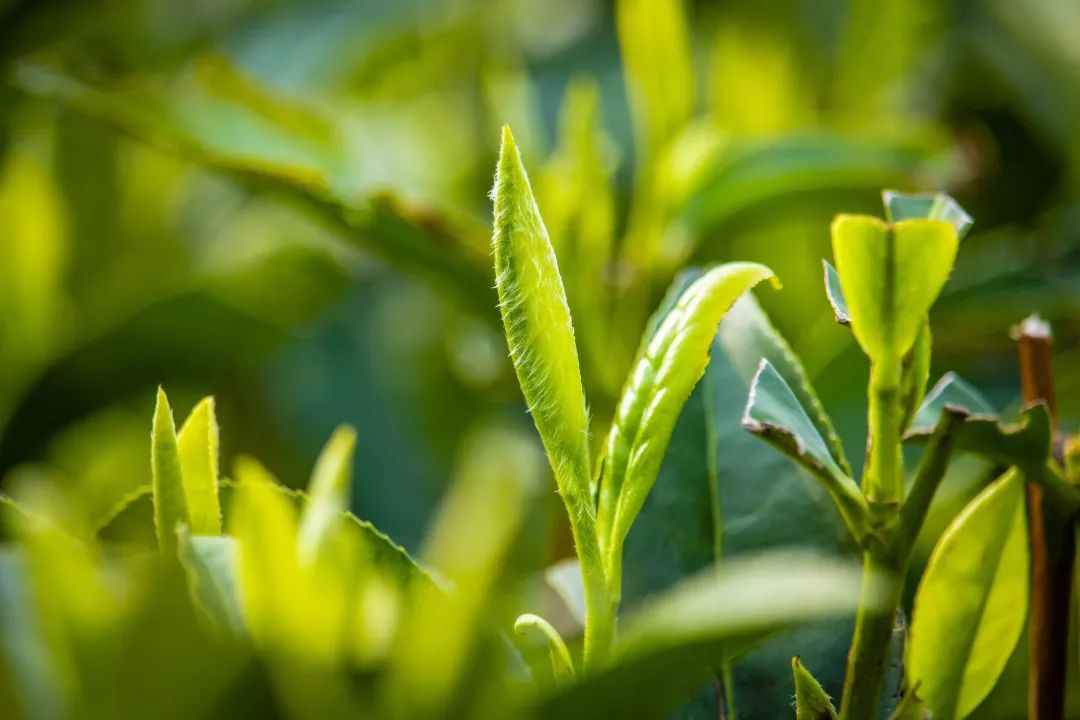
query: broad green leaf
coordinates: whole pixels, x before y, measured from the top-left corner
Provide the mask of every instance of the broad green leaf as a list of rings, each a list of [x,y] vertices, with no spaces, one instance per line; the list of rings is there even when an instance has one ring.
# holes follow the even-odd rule
[[[236,584],[237,544],[235,538],[214,536],[194,536],[184,532],[179,535],[179,556],[187,574],[190,591],[195,601],[218,627],[225,628],[239,634],[244,631],[244,620]]]
[[[823,260],[826,294],[829,302],[833,309],[837,323],[842,325],[849,326],[851,321],[847,306],[840,283],[839,275],[834,266],[826,260]]]
[[[654,157],[664,146],[688,121],[693,111],[696,81],[694,75],[689,34],[681,0],[620,0],[616,4],[616,22],[625,80],[633,112],[637,147],[642,158]]]
[[[708,351],[720,320],[738,298],[759,282],[774,277],[770,269],[755,263],[730,263],[710,269],[688,287],[645,344],[621,398],[605,447],[605,456],[600,483],[598,516],[601,545],[610,560],[619,556],[622,544],[655,481],[677,419],[688,397],[708,364]]]
[[[48,67],[23,62],[14,69],[13,82],[23,91],[103,122],[125,135],[224,174],[255,190],[270,192],[305,209],[342,234],[343,240],[371,251],[450,290],[478,311],[488,312],[492,301],[481,228],[406,202],[387,192],[361,195],[352,187],[342,129],[312,106],[286,102],[239,73],[221,56],[202,56],[175,83],[155,85],[144,78],[125,78],[116,83],[90,82]]]
[[[861,346],[874,362],[897,362],[912,349],[928,311],[948,278],[955,258],[958,242],[955,229],[949,222],[934,220],[908,220],[890,224],[869,216],[839,215],[832,225],[834,256],[854,335]]]
[[[958,720],[970,714],[994,686],[1023,631],[1028,608],[1028,550],[1023,478],[1013,469],[985,489],[950,525],[932,554],[916,594],[906,664],[910,684],[918,684],[920,695],[936,719]]]
[[[853,538],[824,489],[802,468],[742,428],[742,412],[753,376],[763,356],[779,371],[831,448],[840,444],[798,360],[750,294],[746,294],[726,314],[711,347],[709,365],[679,417],[657,480],[627,538],[623,568],[623,606],[628,612],[648,598],[719,560],[761,550],[806,548],[857,559]],[[735,702],[741,717],[779,717],[788,715],[793,691],[789,660],[797,653],[819,670],[819,678],[830,692],[839,695],[851,632],[851,622],[832,620],[804,625],[776,636],[740,658],[733,666]],[[711,719],[718,715],[714,680],[704,684],[691,705],[682,706],[677,717]],[[670,294],[675,296],[697,276],[692,271],[677,279]],[[659,326],[662,314],[651,326]]]
[[[588,446],[588,422],[573,327],[558,265],[510,129],[505,127],[494,189],[494,249],[496,280],[505,334],[519,383],[553,468],[558,486],[574,521],[593,512],[589,488],[590,466]]]
[[[794,678],[796,720],[835,720],[838,715],[830,697],[797,657],[792,660],[792,670]]]
[[[349,509],[351,498],[352,465],[356,442],[356,431],[350,426],[342,426],[336,429],[317,460],[309,485],[307,501],[300,519],[298,542],[298,551],[302,562],[312,562],[334,528],[339,526],[343,516]]]
[[[221,531],[221,514],[218,496],[218,464],[219,430],[216,419],[214,401],[211,396],[200,401],[191,412],[179,431],[177,438],[186,501],[190,519],[190,532],[195,535],[218,535]]]
[[[540,703],[540,718],[660,718],[709,676],[714,666],[778,629],[800,623],[847,616],[856,609],[860,579],[857,566],[815,556],[777,554],[731,561],[717,571],[708,571],[649,601],[625,619],[620,647],[610,665]],[[781,699],[787,705],[790,695]]]
[[[762,438],[809,469],[824,484],[854,533],[861,535],[864,530],[867,509],[858,485],[844,472],[831,454],[827,444],[787,383],[767,359],[762,359],[760,367],[752,382],[742,424],[750,432]]]
[[[950,405],[963,409],[973,416],[996,416],[996,411],[978,390],[953,372],[949,372],[942,376],[926,396],[915,416],[908,431],[910,433],[930,433],[936,425],[945,406]]]
[[[186,498],[180,455],[171,408],[164,391],[159,387],[152,428],[151,457],[155,527],[159,549],[168,556],[175,552],[177,527],[181,525],[190,527],[190,519]]]
[[[943,220],[952,224],[955,228],[958,240],[962,240],[975,222],[967,213],[952,197],[944,193],[916,194],[908,194],[887,190],[882,193],[886,219],[889,223],[896,223],[904,220],[917,219]]]

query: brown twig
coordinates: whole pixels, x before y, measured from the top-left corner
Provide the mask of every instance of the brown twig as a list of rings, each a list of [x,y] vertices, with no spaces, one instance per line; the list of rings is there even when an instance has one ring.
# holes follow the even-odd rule
[[[1027,485],[1029,532],[1031,555],[1031,655],[1029,679],[1028,717],[1032,720],[1061,720],[1064,716],[1070,595],[1075,546],[1072,533],[1063,531],[1062,523],[1045,501],[1042,487],[1029,479]],[[1056,425],[1056,412],[1052,364],[1052,335],[1050,325],[1034,315],[1024,320],[1012,333],[1018,343],[1024,403],[1046,402]]]

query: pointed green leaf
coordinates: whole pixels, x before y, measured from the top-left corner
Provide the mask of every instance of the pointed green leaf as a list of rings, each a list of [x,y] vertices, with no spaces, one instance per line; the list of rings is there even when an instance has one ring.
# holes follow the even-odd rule
[[[726,563],[720,570],[710,570],[650,600],[623,622],[619,650],[608,667],[580,679],[576,684],[543,700],[538,717],[566,720],[574,718],[659,718],[705,680],[719,663],[771,633],[794,624],[850,615],[858,604],[860,574],[857,565],[805,554],[764,555]]]
[[[970,229],[974,222],[970,215],[950,196],[944,193],[916,194],[908,194],[886,190],[882,194],[887,222],[896,223],[904,220],[919,219],[942,220],[951,223],[955,229],[958,239],[962,240]]]
[[[244,631],[244,620],[236,585],[237,545],[235,538],[214,536],[194,536],[184,532],[179,535],[179,554],[187,575],[191,593],[197,604],[217,626],[239,633]]]
[[[219,430],[216,418],[213,397],[207,397],[200,401],[191,412],[179,431],[177,438],[186,501],[190,517],[190,532],[195,535],[218,535],[221,531],[221,514],[218,493],[218,478]]]
[[[835,720],[837,713],[831,699],[818,682],[803,665],[798,657],[793,657],[792,662],[792,669],[794,678],[795,696],[796,720]]]
[[[869,216],[840,215],[832,225],[833,247],[837,270],[856,339],[873,361],[896,362],[912,349],[926,315],[951,272],[958,244],[955,228],[948,222],[936,220],[908,220],[890,224]]]
[[[847,306],[840,283],[839,275],[834,266],[826,260],[823,260],[826,294],[829,302],[833,309],[837,324],[850,326],[851,321]]]
[[[553,468],[558,485],[573,519],[581,513],[592,514],[589,482],[588,422],[573,327],[557,261],[510,129],[505,127],[494,189],[494,248],[496,281],[505,333],[519,383]]]
[[[761,359],[766,358],[784,379],[836,456],[842,458],[839,441],[797,357],[759,306],[751,292],[739,299],[723,319],[711,347],[708,368],[681,412],[656,482],[628,536],[623,565],[623,607],[627,612],[696,572],[732,557],[765,550],[809,549],[857,561],[855,541],[825,490],[807,471],[742,429],[742,409]],[[778,635],[738,659],[732,668],[735,702],[742,717],[781,717],[789,713],[792,688],[788,662],[796,652],[820,671],[818,677],[829,691],[839,695],[851,633],[850,621],[830,620],[802,625]],[[702,684],[691,702],[679,707],[680,718],[716,718],[719,712],[714,679]],[[672,286],[673,301],[663,304],[669,311],[683,290],[701,273],[687,270]],[[662,313],[650,326],[660,326]]]
[[[970,714],[994,686],[1023,631],[1028,607],[1028,550],[1023,478],[1013,469],[985,489],[950,525],[934,550],[915,596],[913,618],[907,651],[907,671],[911,685],[918,683],[920,695],[936,719],[959,720]]]
[[[654,483],[676,422],[683,406],[708,364],[708,351],[720,320],[736,300],[756,284],[773,276],[772,271],[762,265],[751,263],[730,263],[710,269],[688,287],[645,345],[620,400],[605,447],[605,460],[601,477],[598,517],[602,543],[610,561],[618,555],[624,539]]]
[[[832,456],[828,446],[789,386],[767,359],[763,359],[752,383],[743,418],[743,426],[750,432],[761,437],[808,469],[821,481],[836,503],[856,537],[861,537],[865,530],[867,509],[860,488],[840,467]]]
[[[177,525],[190,526],[190,520],[186,499],[179,448],[171,409],[163,388],[158,390],[152,430],[151,458],[155,525],[159,548],[164,553],[172,555],[176,548]]]
[[[1004,423],[995,415],[972,414],[966,417],[956,433],[953,445],[954,451],[976,454],[1003,466],[1041,467],[1050,456],[1052,441],[1052,423],[1046,404],[1039,403],[1023,409],[1019,423]],[[905,434],[905,441],[924,442],[932,435],[932,428],[925,427],[921,412],[916,419],[918,423]],[[947,396],[944,392],[936,397],[928,399],[924,407],[931,403],[942,405],[941,398]],[[963,390],[955,385],[957,400],[964,400]],[[967,402],[975,402],[968,395]]]
[[[309,485],[307,501],[301,516],[298,539],[298,552],[302,561],[311,562],[328,536],[349,509],[351,500],[352,463],[356,445],[356,432],[351,426],[341,426],[336,429],[317,460]]]

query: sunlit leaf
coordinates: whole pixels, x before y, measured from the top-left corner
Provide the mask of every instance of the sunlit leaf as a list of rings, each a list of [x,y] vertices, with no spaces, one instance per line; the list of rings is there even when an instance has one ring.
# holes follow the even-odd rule
[[[961,719],[970,714],[994,686],[1025,626],[1028,603],[1028,583],[1020,581],[1028,576],[1027,528],[1022,476],[1014,469],[985,489],[950,525],[932,554],[916,594],[907,654],[907,673],[912,684],[918,683],[920,695],[936,718]]]
[[[831,699],[818,682],[803,665],[797,656],[791,660],[795,689],[795,700],[796,720],[835,720],[837,714]]]
[[[834,256],[854,335],[864,350],[874,361],[896,362],[911,350],[928,311],[948,277],[954,261],[958,242],[954,227],[945,221],[929,220],[910,220],[889,224],[873,217],[841,215],[834,222],[832,228]]]
[[[159,548],[168,556],[176,550],[176,534],[178,525],[190,526],[190,518],[186,499],[180,455],[171,408],[163,389],[158,390],[152,430],[151,458],[155,525]]]
[[[609,560],[618,556],[624,539],[654,483],[676,422],[686,400],[705,370],[708,360],[708,351],[720,320],[739,297],[758,283],[774,276],[768,268],[754,263],[731,263],[713,268],[692,283],[681,295],[675,305],[644,344],[638,360],[621,398],[605,447],[605,455],[599,491],[599,528],[603,538],[602,545]]]
[[[348,426],[340,426],[333,434],[317,460],[309,485],[307,501],[300,519],[298,539],[298,551],[302,561],[309,562],[314,558],[329,534],[349,509],[351,499],[352,462],[356,444],[356,431]]]
[[[807,471],[742,429],[742,412],[753,376],[763,357],[780,373],[834,453],[841,457],[839,441],[800,363],[751,294],[744,295],[726,314],[711,347],[708,368],[681,412],[657,480],[627,538],[623,568],[623,605],[627,611],[702,569],[746,553],[782,549],[811,549],[856,560],[855,541],[825,490]],[[737,660],[732,668],[735,703],[740,713],[752,717],[775,717],[788,714],[793,691],[789,660],[796,652],[819,669],[818,679],[832,692],[839,695],[851,631],[850,622],[830,620],[799,626],[772,638]],[[692,703],[680,706],[680,718],[714,718],[719,713],[714,680],[702,684]],[[652,334],[685,288],[701,273],[689,271],[677,280],[650,327]]]
[[[505,128],[493,195],[495,210],[494,250],[496,278],[504,329],[519,383],[553,468],[559,489],[574,522],[592,514],[588,436],[588,423],[574,331],[557,261],[511,133]]]
[[[221,514],[218,496],[218,461],[219,431],[216,418],[213,398],[207,397],[200,401],[191,412],[179,431],[177,438],[186,502],[190,518],[190,532],[195,535],[218,535],[221,531]]]
[[[626,83],[633,110],[638,147],[644,157],[657,153],[688,120],[693,109],[696,83],[693,68],[689,34],[681,0],[620,0],[616,5],[616,22]]]

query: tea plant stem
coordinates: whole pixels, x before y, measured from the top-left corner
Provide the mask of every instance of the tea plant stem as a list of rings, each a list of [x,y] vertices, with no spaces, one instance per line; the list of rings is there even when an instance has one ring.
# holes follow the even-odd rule
[[[1024,470],[1027,477],[1028,513],[1031,554],[1031,658],[1029,674],[1028,717],[1034,720],[1058,720],[1064,716],[1070,593],[1075,548],[1071,529],[1064,528],[1061,520],[1045,501],[1044,491],[1036,476],[1045,471],[1041,466]],[[1013,333],[1019,344],[1022,388],[1025,403],[1045,402],[1056,420],[1052,365],[1052,336],[1050,326],[1036,316],[1030,316]]]
[[[900,510],[900,541],[906,545],[905,551],[909,553],[921,528],[932,500],[946,472],[957,432],[967,416],[967,412],[951,406],[946,406],[928,442],[906,498]]]
[[[585,605],[584,668],[590,669],[603,664],[607,659],[613,642],[615,617],[618,604],[617,596],[612,597],[610,579],[604,569],[596,536],[596,527],[595,520],[591,522],[570,522],[577,549],[582,575]]]
[[[868,468],[863,489],[871,503],[898,503],[902,489],[902,461],[900,451],[902,412],[900,397],[900,385],[901,365],[897,358],[881,357],[874,364],[871,371],[871,383],[869,397],[870,446]]]
[[[849,654],[840,709],[840,720],[872,720],[877,717],[884,683],[889,644],[893,634],[895,619],[900,603],[907,558],[901,560],[889,549],[877,549],[864,552],[863,583],[853,639]]]

